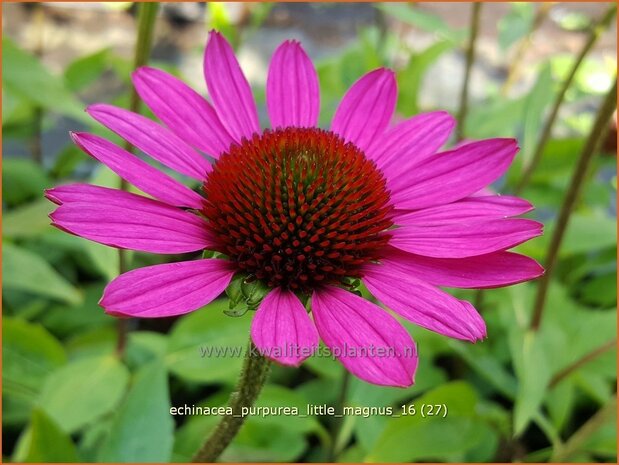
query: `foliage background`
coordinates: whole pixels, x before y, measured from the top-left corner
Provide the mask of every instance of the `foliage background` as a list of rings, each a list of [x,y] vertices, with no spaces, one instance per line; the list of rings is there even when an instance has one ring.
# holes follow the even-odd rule
[[[118,275],[117,251],[60,232],[48,226],[51,204],[42,198],[43,189],[75,179],[115,187],[119,179],[72,146],[66,131],[82,129],[115,138],[83,113],[85,104],[101,100],[128,107],[132,50],[135,37],[135,6],[129,4],[4,5],[2,108],[3,148],[3,459],[7,461],[136,461],[147,462],[188,461],[217,418],[170,416],[170,405],[224,405],[239,372],[241,359],[200,358],[200,346],[245,345],[251,316],[227,317],[225,297],[204,309],[180,318],[131,321],[127,347],[121,356],[117,350],[117,323],[96,305],[105,284]],[[616,133],[610,133],[595,158],[583,193],[571,217],[539,332],[528,332],[535,282],[482,293],[454,290],[461,298],[476,299],[488,325],[488,340],[475,345],[453,341],[407,324],[421,351],[416,385],[408,389],[380,388],[350,378],[344,404],[381,407],[428,403],[448,404],[448,418],[349,416],[340,421],[322,416],[250,418],[222,459],[228,461],[326,461],[331,449],[338,461],[616,461],[616,158]],[[216,27],[233,41],[262,106],[268,56],[281,39],[300,38],[317,65],[321,81],[322,123],[326,124],[344,90],[363,73],[382,64],[397,69],[400,117],[440,108],[457,112],[471,6],[464,4],[209,4],[163,5],[157,24],[151,63],[187,79],[202,91],[200,61],[207,30]],[[471,100],[463,134],[468,139],[501,136],[518,137],[522,150],[509,174],[495,186],[499,193],[512,192],[532,155],[550,105],[586,36],[591,20],[600,16],[608,4],[552,4],[544,14],[540,3],[484,4],[470,89]],[[615,21],[584,61],[569,91],[542,161],[522,195],[538,207],[530,216],[546,223],[546,234],[518,249],[544,262],[554,221],[599,101],[616,77]],[[299,406],[303,412],[307,403],[338,405],[345,371],[330,359],[311,358],[299,369],[275,367],[257,405]],[[136,253],[131,255],[131,268],[160,262],[165,258]]]

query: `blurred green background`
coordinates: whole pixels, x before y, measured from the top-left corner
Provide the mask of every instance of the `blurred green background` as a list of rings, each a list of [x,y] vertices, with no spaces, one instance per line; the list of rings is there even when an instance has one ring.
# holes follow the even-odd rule
[[[121,141],[86,117],[85,104],[102,101],[128,107],[136,24],[136,6],[129,2],[112,4],[3,4],[2,105],[3,155],[3,417],[3,461],[187,462],[218,418],[205,416],[170,416],[170,406],[224,406],[237,378],[242,359],[200,357],[200,346],[245,345],[252,313],[228,317],[225,297],[188,316],[156,320],[129,320],[127,348],[118,351],[117,321],[96,305],[104,286],[119,273],[118,252],[53,229],[47,216],[54,206],[42,197],[43,189],[76,180],[117,187],[119,178],[72,146],[67,130],[87,130]],[[345,376],[341,365],[327,358],[310,358],[298,370],[275,366],[257,405],[298,406],[303,413],[307,403],[367,407],[393,407],[397,414],[406,405],[447,404],[448,417],[361,415],[338,419],[326,416],[250,418],[221,459],[227,461],[485,462],[490,461],[616,461],[616,130],[611,127],[599,144],[560,249],[539,332],[528,331],[537,283],[483,292],[452,290],[457,296],[476,302],[488,325],[488,340],[474,345],[440,336],[407,324],[420,349],[420,363],[414,387],[403,389],[376,387]],[[471,4],[320,4],[161,4],[150,63],[186,79],[204,94],[201,60],[208,29],[217,28],[232,40],[255,93],[265,125],[264,86],[269,55],[283,39],[299,38],[318,68],[321,87],[321,124],[326,125],[346,88],[362,74],[380,65],[395,68],[399,86],[398,119],[439,108],[458,114],[472,14]],[[483,5],[468,88],[469,103],[462,131],[463,138],[518,137],[522,150],[507,176],[494,186],[497,193],[513,193],[534,156],[548,113],[578,54],[590,36],[591,25],[606,13],[610,3],[498,3]],[[557,215],[601,99],[616,76],[616,37],[614,16],[583,60],[566,93],[541,160],[521,194],[537,207],[529,216],[544,222],[546,234],[518,248],[544,263]],[[130,268],[190,257],[130,254]]]

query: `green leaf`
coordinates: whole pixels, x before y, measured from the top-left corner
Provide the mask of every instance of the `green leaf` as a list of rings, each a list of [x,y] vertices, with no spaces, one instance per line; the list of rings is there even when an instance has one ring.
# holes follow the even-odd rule
[[[116,408],[125,392],[129,377],[128,370],[115,357],[108,356],[104,357],[80,359],[65,366],[54,372],[47,380],[38,401],[39,406],[66,432],[72,433],[97,420],[103,415],[112,411]]]
[[[397,107],[397,112],[406,117],[419,113],[419,95],[424,76],[432,64],[442,55],[453,48],[453,44],[447,41],[438,41],[421,52],[411,54],[408,64],[402,69],[397,72],[397,80],[399,92]]]
[[[56,206],[46,199],[42,198],[38,200],[27,204],[25,204],[11,210],[4,215],[4,221],[3,236],[14,239],[19,239],[35,237],[49,231],[51,227],[50,220],[48,216]]]
[[[18,290],[52,298],[75,304],[80,303],[82,298],[78,291],[60,275],[43,259],[28,250],[13,244],[3,243],[3,260],[2,267],[4,280],[3,285],[4,289]]]
[[[34,198],[42,199],[44,189],[51,186],[51,181],[40,166],[28,159],[22,158],[7,158],[3,159],[2,182],[2,187],[3,201],[11,206],[20,204]]]
[[[270,385],[266,385],[263,389],[255,405],[258,407],[284,407],[297,408],[300,415],[292,416],[285,416],[271,415],[263,417],[252,417],[253,421],[263,424],[266,430],[276,425],[284,429],[291,431],[303,433],[307,433],[323,429],[321,425],[314,416],[304,416],[307,408],[307,402],[303,397],[294,391],[282,386]]]
[[[466,382],[452,382],[437,388],[420,397],[413,402],[417,409],[416,415],[405,415],[389,420],[386,427],[373,448],[365,458],[365,462],[405,462],[426,459],[449,461],[455,457],[462,457],[465,452],[479,444],[484,438],[487,426],[474,416],[478,401],[475,391]],[[436,416],[423,418],[419,411],[420,407],[425,404],[446,404],[448,413],[445,418]]]
[[[295,462],[307,447],[307,441],[302,435],[285,427],[276,427],[266,428],[259,422],[250,419],[245,423],[229,448],[225,450],[221,457],[222,461],[243,463],[251,461],[262,462]]]
[[[130,367],[139,367],[159,358],[163,359],[167,351],[167,335],[149,331],[132,331],[129,334],[125,359]]]
[[[84,112],[84,106],[67,88],[62,79],[51,74],[36,57],[17,47],[10,39],[3,37],[2,44],[3,83],[30,100],[50,111],[62,114],[83,122],[90,123],[90,120]]]
[[[535,16],[535,6],[531,3],[512,2],[510,11],[500,19],[498,25],[499,37],[498,41],[502,52],[506,52],[509,47],[519,40],[526,36],[530,30]]]
[[[551,378],[551,367],[547,358],[547,348],[541,332],[525,331],[511,331],[510,339],[516,372],[519,380],[519,386],[516,396],[514,408],[514,435],[521,434],[535,415],[543,401],[548,384]]]
[[[69,306],[61,304],[54,305],[46,310],[41,318],[41,322],[49,329],[59,336],[64,337],[91,329],[113,324],[116,319],[106,314],[98,304],[103,292],[104,284],[93,284],[83,288],[84,301],[80,304],[75,306]]]
[[[108,281],[110,281],[117,277],[119,270],[119,253],[117,249],[94,242],[83,239],[82,244],[83,248],[90,262],[99,273]]]
[[[250,315],[236,318],[227,316],[223,312],[228,306],[227,298],[214,302],[201,309],[181,318],[172,329],[169,340],[168,349],[165,359],[168,368],[171,372],[187,381],[204,382],[219,382],[234,383],[239,373],[249,337]],[[201,350],[212,350],[210,354]]]
[[[109,49],[104,49],[94,53],[78,58],[67,66],[64,73],[65,80],[69,89],[75,92],[79,91],[101,78],[101,76],[110,66],[109,57],[110,53]]]
[[[165,368],[159,360],[145,366],[139,370],[125,400],[121,405],[112,425],[111,432],[101,449],[99,461],[106,462],[170,462],[173,440],[174,422],[170,414],[170,404],[167,375]]]
[[[17,461],[26,462],[52,463],[57,462],[72,463],[80,461],[76,448],[71,439],[52,419],[39,409],[33,409],[32,421],[29,429],[24,432],[25,436],[24,443],[20,445],[20,453],[21,457],[17,457]]]
[[[34,402],[46,378],[57,368],[66,363],[66,354],[60,342],[39,324],[35,324],[16,318],[10,318],[5,316],[3,320],[2,342],[3,356],[3,394],[13,399],[14,414],[21,418],[23,413],[27,413],[30,407]]]
[[[496,137],[514,137],[522,123],[525,104],[525,97],[512,100],[507,100],[502,98],[489,101],[482,105],[477,105],[471,108],[465,123],[465,133],[467,138],[474,139],[480,139]]]

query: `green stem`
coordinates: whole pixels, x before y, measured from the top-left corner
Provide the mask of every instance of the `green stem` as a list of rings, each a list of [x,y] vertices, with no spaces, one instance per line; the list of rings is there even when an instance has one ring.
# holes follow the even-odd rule
[[[568,439],[563,447],[556,451],[551,458],[550,462],[561,463],[569,462],[569,458],[580,449],[587,439],[607,423],[612,420],[617,411],[617,398],[615,396]]]
[[[546,273],[540,278],[531,323],[531,329],[537,330],[540,325],[549,285],[558,257],[558,253],[572,212],[580,193],[589,165],[608,126],[609,121],[616,107],[617,85],[615,77],[615,83],[605,97],[597,113],[594,124],[580,155],[559,214],[552,236],[545,263]]]
[[[465,72],[460,95],[460,103],[457,120],[458,121],[457,132],[457,141],[461,141],[464,137],[465,122],[468,109],[468,96],[470,77],[474,61],[477,36],[478,36],[481,11],[483,3],[477,2],[472,4],[471,21],[471,29],[466,54]]]
[[[588,353],[556,374],[551,380],[549,384],[549,388],[552,388],[580,368],[603,354],[607,351],[617,346],[617,337]]]
[[[528,49],[532,42],[532,38],[535,32],[541,25],[548,15],[552,7],[552,3],[548,2],[540,4],[537,12],[530,29],[526,36],[519,42],[518,47],[509,67],[507,78],[502,87],[500,92],[502,96],[507,96],[512,86],[516,81],[520,73],[520,67]]]
[[[545,147],[551,135],[553,127],[566,94],[583,62],[586,57],[602,34],[609,26],[617,10],[617,6],[613,4],[607,11],[591,28],[587,39],[576,59],[573,64],[567,77],[563,82],[559,91],[555,99],[551,110],[546,120],[539,140],[536,147],[530,163],[526,167],[520,180],[515,190],[516,195],[520,194],[525,187],[529,184],[531,178],[541,159]]]
[[[339,453],[339,449],[340,445],[338,440],[342,427],[343,417],[335,418],[331,435],[332,440],[331,440],[327,458],[327,462],[335,462]],[[343,413],[350,382],[350,373],[346,370],[344,370],[342,378],[342,383],[336,407],[336,413],[342,415]]]
[[[193,457],[192,461],[196,463],[210,463],[215,461],[232,441],[245,421],[245,416],[241,415],[243,407],[251,407],[257,399],[263,386],[266,382],[270,369],[270,361],[262,356],[250,340],[239,380],[235,389],[230,396],[228,406],[232,408],[233,415],[223,416],[213,431]]]
[[[154,31],[157,12],[160,4],[156,2],[144,2],[138,4],[137,29],[137,37],[134,55],[134,70],[147,64],[150,55]],[[127,341],[128,333],[128,319],[119,319],[117,325],[117,337],[116,352],[121,358],[124,353]],[[136,90],[132,87],[130,98],[130,103],[129,110],[135,113],[139,113],[140,109],[140,100]],[[125,273],[128,269],[127,251],[119,248],[119,274]],[[129,186],[127,182],[121,178],[120,181],[120,189],[127,191]],[[134,148],[128,141],[125,145],[125,149],[131,153],[134,153]]]

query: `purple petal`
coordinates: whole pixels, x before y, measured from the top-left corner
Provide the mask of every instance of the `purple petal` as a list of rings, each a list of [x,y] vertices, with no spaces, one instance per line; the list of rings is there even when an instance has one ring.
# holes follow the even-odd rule
[[[213,245],[211,234],[206,223],[196,215],[154,200],[122,191],[95,186],[87,186],[81,194],[79,185],[48,190],[48,195],[62,205],[49,215],[53,225],[73,234],[110,246],[155,253],[185,253],[208,248]]]
[[[380,137],[389,123],[394,111],[397,97],[397,85],[393,71],[384,68],[380,68],[366,74],[353,84],[344,96],[337,109],[332,121],[331,130],[339,135],[347,141],[352,142],[363,150],[370,146],[376,138]]]
[[[163,164],[181,173],[198,180],[204,180],[207,173],[211,170],[211,166],[202,155],[197,152],[171,131],[161,126],[148,118],[120,108],[105,104],[95,104],[88,107],[87,111],[92,117],[130,143]]]
[[[409,253],[393,248],[389,248],[387,255],[380,260],[386,270],[398,269],[412,276],[416,276],[433,285],[460,288],[493,288],[511,285],[535,279],[544,273],[544,269],[534,260],[526,256],[510,252],[501,251],[483,255],[458,259],[426,257]]]
[[[198,194],[171,177],[146,163],[134,155],[122,149],[109,141],[95,135],[84,133],[71,133],[71,137],[79,147],[94,158],[103,163],[118,175],[144,192],[164,202],[174,206],[185,207],[200,209],[203,204],[203,198]]]
[[[396,178],[400,173],[404,173],[413,166],[423,161],[434,154],[443,146],[449,137],[455,125],[455,119],[446,112],[439,111],[417,115],[400,123],[388,130],[381,136],[374,141],[366,151],[366,155],[377,163],[377,165],[385,175],[387,179]]]
[[[515,139],[489,139],[482,141],[470,143],[457,149],[435,155],[396,178],[389,179],[389,187],[392,193],[392,201],[397,209],[419,209],[453,202],[469,196],[498,179],[509,167],[518,149]]]
[[[286,41],[278,47],[274,53],[270,63],[267,81],[266,93],[267,107],[272,127],[313,127],[317,126],[320,104],[320,98],[318,76],[312,63],[300,44],[295,41]]]
[[[216,158],[222,153],[228,150],[235,141],[222,124],[209,102],[180,80],[169,74],[159,70],[147,67],[141,67],[132,74],[133,81],[136,89],[142,99],[151,109],[156,116],[181,138],[197,148]]]
[[[417,365],[417,354],[414,342],[409,334],[396,319],[374,304],[356,295],[337,287],[327,286],[314,292],[312,296],[312,311],[320,337],[333,353],[352,374],[370,383],[381,385],[405,387],[414,384],[414,375]]]
[[[156,265],[132,270],[117,277],[105,288],[103,296],[99,304],[105,309],[106,313],[117,316],[148,318],[166,317],[188,313],[209,303],[219,296],[227,287],[235,271],[231,263],[225,260],[215,259],[203,259],[199,260]]]
[[[467,340],[473,342],[483,339],[486,335],[486,327],[484,321],[472,305],[465,301],[461,301],[429,284],[408,274],[397,268],[374,264],[367,264],[363,270],[364,274],[363,281],[371,293],[385,305],[408,320],[429,330],[454,338]]]
[[[209,93],[221,122],[232,136],[239,140],[244,137],[249,139],[254,133],[260,132],[260,128],[256,106],[250,86],[241,69],[231,46],[219,32],[211,31],[204,55],[204,74]]]
[[[262,301],[253,319],[251,329],[251,336],[254,343],[261,353],[267,357],[285,365],[297,366],[314,352],[319,344],[318,333],[305,308],[293,292],[277,287],[270,292]]]
[[[523,219],[502,219],[464,223],[445,223],[440,225],[419,227],[407,225],[391,231],[393,237],[390,241],[390,245],[411,253],[432,257],[443,258],[460,258],[481,255],[510,248],[542,234],[542,224],[533,220]]]
[[[517,197],[491,195],[483,197],[469,197],[459,201],[444,205],[418,210],[412,212],[404,211],[396,211],[394,215],[394,222],[398,225],[423,226],[431,226],[444,224],[477,221],[482,221],[505,218],[520,215],[533,210],[533,206],[525,200]]]

